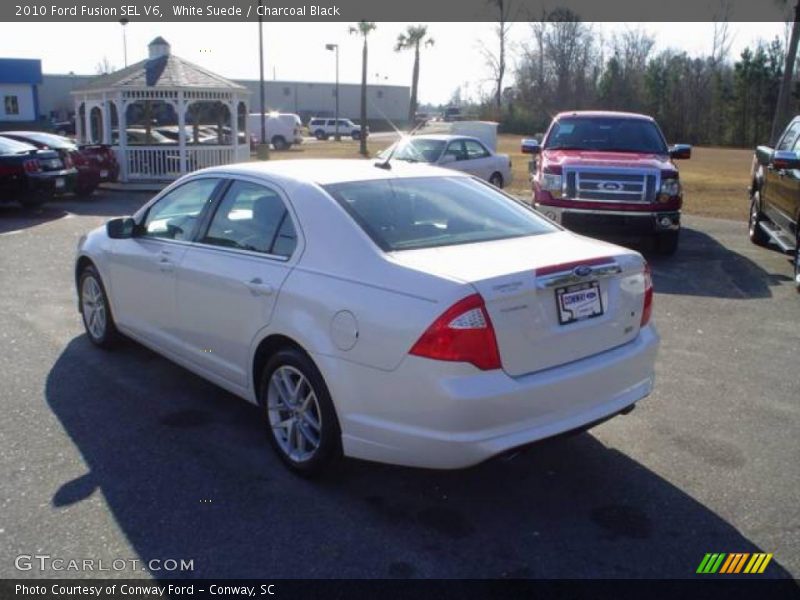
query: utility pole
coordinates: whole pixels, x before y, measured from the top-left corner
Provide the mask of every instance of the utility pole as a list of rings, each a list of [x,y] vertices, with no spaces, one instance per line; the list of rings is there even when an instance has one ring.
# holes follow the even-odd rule
[[[339,131],[339,44],[326,44],[326,49],[330,51],[335,51],[335,75],[336,79],[335,90],[335,132],[334,139],[340,142],[341,138]]]
[[[126,26],[129,22],[128,18],[123,18],[119,21],[122,27],[123,39],[124,66],[126,67],[128,66],[127,53]]]
[[[258,7],[259,43],[259,71],[260,93],[260,143],[257,148],[257,157],[261,160],[269,160],[269,145],[266,139],[265,91],[264,70],[263,33],[262,4],[264,0],[259,0]]]

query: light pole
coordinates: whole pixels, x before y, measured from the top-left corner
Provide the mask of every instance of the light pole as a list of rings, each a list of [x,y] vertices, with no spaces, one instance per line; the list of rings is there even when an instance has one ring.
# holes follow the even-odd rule
[[[257,148],[257,157],[262,160],[269,160],[269,146],[266,139],[265,93],[264,70],[263,37],[262,0],[259,0],[258,5],[259,44],[260,102],[260,143]]]
[[[335,71],[336,75],[335,94],[335,134],[334,139],[339,142],[341,139],[339,132],[339,48],[338,44],[326,44],[326,49],[330,51],[335,51],[335,60],[336,64]]]
[[[122,27],[123,39],[124,66],[126,67],[128,66],[127,55],[126,24],[127,25],[129,21],[127,18],[123,18],[119,21]]]

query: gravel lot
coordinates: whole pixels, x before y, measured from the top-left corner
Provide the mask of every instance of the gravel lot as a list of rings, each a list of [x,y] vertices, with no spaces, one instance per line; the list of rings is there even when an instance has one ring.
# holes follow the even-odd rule
[[[3,406],[0,499],[0,577],[92,576],[88,574],[14,570],[17,554],[44,553],[65,558],[194,559],[193,577],[690,577],[706,552],[774,552],[767,577],[800,577],[800,379],[800,298],[790,282],[791,266],[787,256],[749,244],[745,223],[686,217],[681,250],[671,259],[652,257],[656,284],[655,319],[663,336],[655,393],[628,416],[617,418],[587,433],[543,442],[518,455],[459,472],[422,471],[350,461],[325,481],[308,482],[289,475],[270,451],[256,409],[132,342],[109,354],[92,348],[83,333],[73,298],[72,261],[78,236],[112,216],[132,213],[148,196],[105,192],[87,201],[59,200],[36,213],[0,205],[0,400]],[[128,577],[169,576],[164,572],[128,571],[103,574]]]

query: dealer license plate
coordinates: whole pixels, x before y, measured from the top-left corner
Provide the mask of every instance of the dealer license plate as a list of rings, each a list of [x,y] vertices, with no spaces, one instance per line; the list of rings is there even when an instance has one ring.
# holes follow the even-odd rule
[[[562,325],[600,316],[604,313],[600,291],[599,282],[592,281],[555,289],[555,291],[559,322]]]
[[[100,177],[103,178],[107,178],[108,176],[108,170],[101,170],[100,173]]]
[[[65,179],[63,178],[56,178],[55,181],[55,187],[58,189],[64,188],[65,184]]]

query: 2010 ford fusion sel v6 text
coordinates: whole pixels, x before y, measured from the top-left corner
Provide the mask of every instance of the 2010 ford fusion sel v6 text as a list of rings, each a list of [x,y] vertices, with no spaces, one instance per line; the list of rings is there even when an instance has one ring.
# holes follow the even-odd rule
[[[404,465],[438,468],[463,468],[524,444],[589,425],[625,411],[651,392],[659,337],[650,321],[653,294],[649,268],[639,253],[570,233],[494,187],[466,174],[424,165],[390,161],[301,160],[233,165],[197,171],[176,181],[130,217],[114,219],[80,239],[75,273],[81,312],[89,338],[98,346],[109,347],[121,335],[133,338],[192,371],[262,408],[270,441],[283,462],[300,473],[317,474],[340,455]]]

